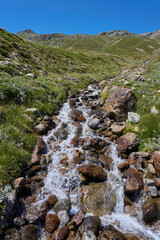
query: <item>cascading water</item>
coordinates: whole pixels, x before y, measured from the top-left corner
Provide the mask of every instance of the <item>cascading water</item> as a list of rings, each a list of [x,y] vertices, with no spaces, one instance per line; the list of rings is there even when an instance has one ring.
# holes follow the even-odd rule
[[[67,116],[71,109],[68,101],[63,106],[59,114],[58,118],[60,121],[56,129],[52,130],[49,135],[43,137],[46,144],[48,148],[47,157],[48,159],[51,158],[51,163],[49,164],[48,171],[47,175],[44,181],[44,186],[39,197],[38,204],[40,204],[50,196],[48,195],[55,194],[59,200],[60,199],[70,198],[72,206],[71,211],[72,214],[76,213],[81,207],[81,197],[82,193],[80,183],[80,178],[79,174],[76,170],[78,165],[74,164],[72,160],[74,154],[76,150],[82,151],[82,147],[75,147],[71,144],[71,140],[75,137],[76,127],[72,125],[72,120]],[[113,160],[113,166],[112,170],[108,171],[108,178],[107,182],[111,184],[116,190],[117,198],[117,202],[111,215],[107,215],[101,216],[102,225],[107,225],[111,224],[117,229],[124,233],[132,233],[137,236],[142,237],[142,239],[159,240],[160,238],[160,233],[152,230],[152,229],[144,225],[141,219],[141,215],[137,210],[137,218],[124,213],[124,192],[123,188],[124,184],[124,181],[117,167],[117,166],[124,161],[118,156],[118,154],[115,143],[110,143],[110,156]],[[91,137],[90,138],[96,137],[96,133],[92,132],[87,125],[87,123],[91,117],[90,116],[90,108],[83,104],[81,97],[79,97],[80,103],[81,104],[77,104],[77,109],[81,110],[83,114],[87,121],[81,124],[82,128],[81,138]],[[62,127],[63,124],[64,128],[68,133],[67,139],[62,140],[58,140],[55,133]],[[68,164],[67,168],[63,167],[60,161],[64,157],[68,157]],[[100,93],[98,89],[93,91],[92,85],[88,89],[93,97]],[[84,158],[83,164],[89,162]],[[137,202],[137,206],[140,205],[140,201]],[[101,138],[107,140],[107,138],[103,137]],[[90,213],[86,214],[90,216]],[[45,239],[45,236],[42,237]]]

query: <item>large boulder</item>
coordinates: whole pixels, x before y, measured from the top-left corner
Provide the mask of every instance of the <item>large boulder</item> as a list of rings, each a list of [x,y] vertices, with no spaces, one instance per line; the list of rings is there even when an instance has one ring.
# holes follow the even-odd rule
[[[153,161],[156,172],[159,178],[160,176],[160,151],[155,151],[152,156],[151,159]]]
[[[150,223],[155,219],[158,215],[159,214],[157,205],[155,201],[151,198],[147,199],[143,206],[143,218],[145,222]]]
[[[111,214],[111,212],[114,208],[115,207],[117,198],[116,193],[117,189],[116,188],[114,189],[112,185],[107,182],[102,182],[104,183],[99,183],[93,184],[86,186],[83,187],[83,204],[85,211],[91,213],[96,216],[101,216]]]
[[[105,107],[107,112],[108,116],[115,119],[117,121],[122,121],[126,120],[127,116],[127,113],[130,111],[135,111],[137,102],[137,99],[135,95],[131,89],[125,88],[118,88],[115,92],[111,93],[109,97],[106,101]]]
[[[126,134],[117,139],[118,146],[117,148],[120,153],[126,153],[137,150],[137,149],[139,145],[139,138],[137,134],[133,133],[129,133],[127,134]]]
[[[77,168],[78,172],[83,174],[88,180],[93,181],[99,182],[100,181],[105,181],[107,178],[107,174],[100,166],[92,164],[84,164]]]

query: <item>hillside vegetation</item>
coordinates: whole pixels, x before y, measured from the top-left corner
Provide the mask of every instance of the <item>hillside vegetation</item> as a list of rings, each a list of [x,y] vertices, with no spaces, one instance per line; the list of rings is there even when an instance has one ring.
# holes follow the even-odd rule
[[[0,110],[1,115],[0,122],[0,179],[1,185],[9,183],[23,171],[31,157],[31,153],[36,141],[36,135],[34,129],[37,118],[41,118],[46,114],[52,116],[66,99],[69,92],[73,92],[78,89],[82,89],[87,85],[95,81],[106,80],[107,83],[112,77],[116,80],[110,84],[124,86],[124,79],[128,77],[141,64],[150,59],[150,62],[143,67],[143,72],[137,73],[144,76],[145,82],[139,82],[127,78],[130,83],[127,87],[133,87],[136,82],[135,92],[139,100],[137,111],[143,116],[143,120],[140,124],[142,143],[140,147],[144,149],[144,139],[155,138],[159,131],[159,115],[153,116],[152,124],[152,128],[148,126],[150,115],[150,108],[153,104],[159,111],[159,96],[157,92],[159,85],[159,55],[158,51],[160,46],[157,40],[130,34],[124,34],[116,36],[103,34],[92,36],[85,35],[72,36],[70,39],[62,35],[57,35],[47,40],[41,40],[33,33],[35,43],[28,42],[21,37],[28,39],[24,34],[14,35],[0,28],[0,101],[1,105]],[[28,111],[27,108],[37,108],[36,112]],[[143,95],[146,96],[145,100]]]

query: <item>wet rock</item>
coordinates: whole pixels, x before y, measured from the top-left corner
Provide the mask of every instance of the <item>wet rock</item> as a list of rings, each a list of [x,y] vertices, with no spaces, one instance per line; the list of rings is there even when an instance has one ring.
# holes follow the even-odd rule
[[[158,193],[157,190],[158,189],[154,186],[148,186],[148,187],[151,197],[156,197]]]
[[[100,166],[92,164],[85,164],[77,168],[78,172],[83,174],[88,179],[92,181],[105,181],[107,178],[107,174]]]
[[[79,230],[81,233],[82,234],[83,234],[88,231],[90,231],[94,234],[97,235],[100,229],[101,225],[101,221],[99,217],[97,216],[88,216],[88,218],[87,216],[81,225],[80,224]]]
[[[126,205],[124,208],[124,212],[125,214],[129,214],[131,216],[135,217],[136,216],[136,212],[134,208],[132,207],[134,206]]]
[[[45,127],[46,125],[47,130],[51,130],[56,127],[56,124],[55,123],[50,116],[46,115],[47,116],[44,116],[43,120]]]
[[[122,121],[126,120],[127,114],[129,111],[133,111],[136,109],[137,99],[135,95],[131,89],[123,88],[118,88],[115,92],[111,93],[109,97],[106,101],[105,106],[107,113],[110,118],[114,118],[117,121]]]
[[[136,150],[137,150],[137,149],[139,145],[139,136],[138,138],[137,134],[133,133],[129,133],[125,135],[124,135],[117,139],[118,146],[117,148],[120,153],[125,153],[130,152]]]
[[[122,240],[126,240],[125,236],[120,232],[113,227],[114,226],[108,225],[110,226],[105,226],[103,231],[103,235],[106,236],[107,239]]]
[[[21,178],[17,178],[14,182],[14,189],[15,189],[17,193],[21,193],[25,187],[26,183],[26,181],[24,177],[19,177]]]
[[[158,176],[159,178],[160,176],[160,151],[155,151],[152,155],[151,160],[153,161],[156,172],[156,173]]]
[[[78,128],[82,128],[82,125],[78,122],[74,121],[73,120],[72,125]]]
[[[124,176],[128,177],[127,178],[126,182],[125,183],[125,187],[124,185],[125,191],[126,193],[130,194],[138,192],[142,189],[143,185],[143,180],[140,174],[135,170],[129,169],[130,170],[126,170],[124,173]]]
[[[90,146],[96,150],[101,150],[109,144],[104,140],[100,138],[93,138],[92,140],[91,138],[90,145]]]
[[[156,202],[151,198],[150,198],[144,203],[143,208],[143,218],[146,223],[151,223],[158,215],[158,208]]]
[[[69,221],[69,216],[67,211],[65,210],[60,210],[62,211],[58,212],[58,214],[57,214],[60,221],[61,226],[65,226]]]
[[[98,129],[99,123],[100,125],[100,120],[97,118],[93,118],[95,119],[92,119],[88,121],[88,125],[90,128],[95,130]]]
[[[69,212],[71,208],[71,204],[69,200],[67,199],[61,199],[63,200],[58,200],[55,205],[54,204],[53,210],[57,213],[63,210],[67,210],[65,211]]]
[[[122,172],[123,172],[128,169],[130,168],[130,167],[129,163],[122,163],[118,165],[118,170]]]
[[[47,232],[52,233],[55,229],[57,225],[59,222],[59,220],[56,214],[48,214],[45,221],[45,228]]]
[[[132,112],[128,112],[128,121],[134,123],[139,123],[141,119],[139,115],[136,113]]]
[[[28,225],[24,227],[23,226],[22,233],[22,239],[25,240],[37,240],[40,236],[40,234],[38,226],[31,224]]]
[[[83,187],[83,202],[84,210],[87,212],[91,213],[96,216],[102,216],[108,214],[110,214],[113,209],[115,206],[117,198],[116,193],[117,189],[116,188],[114,189],[112,185],[107,182],[102,182],[104,183],[99,183],[93,184],[86,186]]]
[[[43,135],[47,133],[47,128],[45,124],[41,123],[37,125],[36,125],[35,129],[38,134]]]
[[[99,161],[103,166],[104,167],[105,167],[110,170],[112,167],[112,165],[113,159],[107,155],[103,154],[100,154],[99,157]]]
[[[156,178],[155,183],[155,185],[159,191],[160,187],[160,178]]]
[[[124,234],[124,235],[126,239],[127,240],[141,240],[141,238],[139,238],[136,236],[132,234]]]
[[[86,213],[84,213],[86,212],[81,210],[77,212],[72,219],[72,220],[76,225],[77,227],[81,222],[82,224],[82,222],[84,218]]]
[[[58,200],[56,196],[55,195],[51,195],[50,197],[49,195],[48,202],[50,206],[54,206],[55,204]]]
[[[63,240],[67,239],[67,237],[69,234],[69,228],[66,226],[64,226],[60,228],[58,232],[56,240]]]
[[[33,223],[37,223],[39,220],[43,220],[45,217],[48,211],[48,206],[46,202],[45,202],[41,205],[40,209],[38,206],[34,205],[29,206],[26,210],[26,216],[25,216],[27,221],[28,221],[29,224]]]
[[[122,126],[117,124],[112,124],[111,127],[110,127],[112,132],[118,135],[121,135],[122,134],[125,127],[126,126]]]
[[[91,231],[90,230],[86,232],[85,232],[82,237],[82,240],[96,240],[96,238],[95,234]]]
[[[67,139],[68,134],[68,130],[63,128],[62,128],[58,129],[58,130],[54,132],[54,134],[58,139],[62,139],[63,140]]]
[[[15,219],[14,217],[13,223],[15,227],[21,227],[25,225],[26,225],[27,221],[24,217],[16,217]]]
[[[82,112],[79,110],[72,110],[68,115],[71,119],[75,121],[82,122],[86,121],[85,117],[84,117]]]

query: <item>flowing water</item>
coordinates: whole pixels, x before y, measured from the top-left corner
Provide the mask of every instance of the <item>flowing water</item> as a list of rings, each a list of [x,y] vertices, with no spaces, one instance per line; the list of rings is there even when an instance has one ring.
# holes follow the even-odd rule
[[[48,171],[47,176],[44,181],[44,186],[39,197],[38,204],[40,204],[52,194],[56,195],[58,199],[64,199],[69,198],[72,204],[71,213],[72,214],[76,213],[81,207],[81,199],[82,193],[80,183],[80,178],[79,174],[76,170],[79,164],[75,165],[72,160],[76,150],[83,151],[80,147],[74,147],[71,143],[72,137],[74,139],[77,128],[72,125],[72,121],[68,116],[68,114],[71,110],[69,102],[65,102],[58,116],[59,121],[61,122],[57,125],[56,129],[52,130],[48,136],[44,136],[44,140],[48,148],[47,158],[52,160],[48,167]],[[115,143],[111,143],[110,148],[111,148],[110,155],[113,159],[113,169],[108,172],[108,181],[113,187],[117,189],[116,193],[117,195],[117,202],[113,212],[111,212],[111,215],[107,215],[101,216],[102,225],[108,225],[110,224],[123,233],[132,233],[137,236],[142,237],[142,239],[159,240],[160,238],[160,232],[156,231],[147,226],[143,224],[142,219],[142,212],[137,210],[137,217],[132,217],[128,214],[124,214],[124,192],[123,188],[124,184],[124,180],[121,175],[117,167],[117,166],[124,161],[118,155]],[[96,133],[91,131],[88,127],[87,123],[91,117],[90,115],[91,109],[84,104],[80,96],[80,101],[77,105],[77,109],[82,110],[84,117],[88,120],[82,124],[82,129],[81,138],[92,138],[96,137]],[[56,131],[62,127],[62,124],[68,132],[68,137],[64,140],[58,140],[55,134]],[[89,92],[89,95],[95,96],[100,93],[98,89],[93,91],[92,85],[88,88]],[[60,160],[67,155],[69,165],[65,168],[61,163],[60,165]],[[141,208],[141,200],[137,200],[136,204],[137,208]],[[88,160],[84,160],[82,164],[89,163]],[[87,212],[87,216],[92,214],[88,213]],[[108,138],[101,137],[106,140]],[[45,234],[42,238],[45,239]]]

